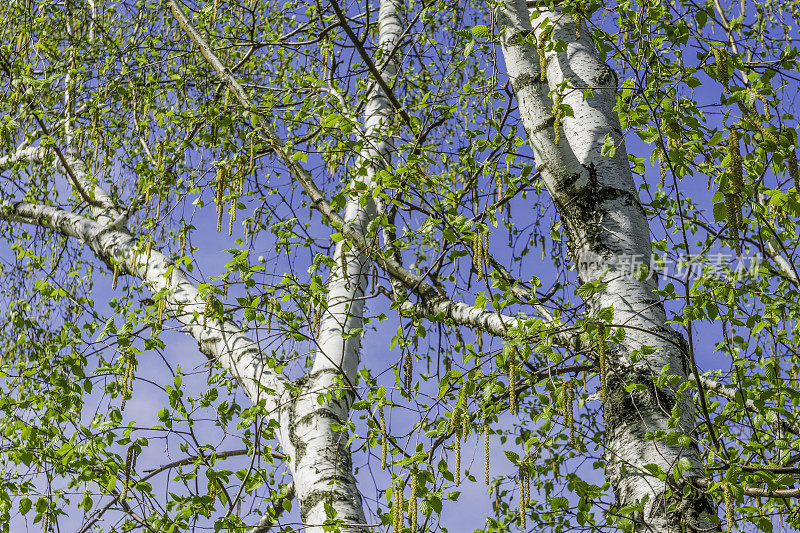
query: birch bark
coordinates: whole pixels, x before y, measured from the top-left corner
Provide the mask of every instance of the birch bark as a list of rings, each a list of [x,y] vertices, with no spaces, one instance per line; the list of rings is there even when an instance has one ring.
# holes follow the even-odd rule
[[[206,317],[206,301],[182,271],[154,247],[145,248],[124,228],[125,219],[102,188],[95,185],[82,162],[68,154],[59,154],[62,163],[57,169],[69,175],[82,194],[92,190],[96,221],[58,208],[24,203],[0,203],[0,218],[47,227],[87,244],[97,256],[124,274],[131,274],[141,279],[198,342],[201,351],[230,371],[255,403],[262,402],[279,422],[278,439],[288,460],[306,532],[323,532],[325,523],[335,519],[341,532],[361,532],[367,529],[360,495],[352,471],[347,431],[343,429],[353,400],[360,355],[359,333],[363,320],[363,298],[366,287],[368,260],[363,248],[349,248],[341,241],[335,251],[336,266],[328,283],[329,294],[312,372],[290,387],[286,377],[271,370],[257,345],[232,321]],[[386,132],[393,113],[392,105],[380,85],[371,89],[364,115],[365,146],[361,154],[360,168],[355,177],[369,188],[373,186],[376,174],[387,165],[392,147]],[[343,221],[350,234],[364,241],[368,225],[376,216],[375,204],[369,194],[362,206],[361,194],[355,193],[347,204]],[[401,30],[397,0],[381,0],[379,20],[379,44],[384,54],[394,49],[400,38]],[[36,164],[45,164],[47,149],[27,148],[0,160],[0,170],[23,160]],[[173,2],[171,9],[192,39],[202,39]],[[231,76],[202,40],[198,45],[215,68]],[[249,110],[253,105],[235,81],[226,79]],[[389,80],[396,72],[396,62],[389,61],[382,73]]]
[[[307,531],[323,531],[313,526],[326,520],[325,502],[331,503],[339,519],[344,521],[343,531],[366,531],[361,499],[352,470],[347,431],[343,429],[354,397],[360,358],[360,331],[363,325],[363,313],[369,258],[363,251],[342,239],[335,248],[335,265],[328,284],[327,306],[322,319],[317,352],[311,372],[283,426],[290,429],[290,438],[297,449],[292,466],[303,522],[312,525]],[[392,145],[386,131],[393,114],[392,104],[377,83],[372,89],[364,113],[364,145],[354,177],[354,182],[363,182],[366,188],[354,188],[345,208],[344,222],[362,239],[366,236],[369,223],[376,218],[377,212],[371,193],[377,173],[388,165]],[[386,54],[397,45],[401,31],[397,0],[381,0],[379,15],[379,47]],[[391,79],[396,71],[395,62],[389,61],[383,72],[386,79]]]
[[[631,516],[635,530],[662,532],[708,527],[704,517],[713,511],[706,497],[697,490],[670,491],[673,467],[680,464],[687,467],[682,476],[695,477],[703,475],[699,451],[693,443],[686,447],[664,439],[664,433],[655,438],[646,435],[669,431],[691,436],[694,426],[694,408],[691,396],[677,394],[678,385],[687,381],[688,370],[681,335],[667,326],[665,310],[652,291],[658,287],[654,276],[642,281],[625,270],[632,260],[649,267],[652,253],[649,226],[632,177],[617,116],[614,112],[616,77],[612,70],[600,61],[586,27],[577,28],[573,16],[551,11],[533,12],[533,24],[525,0],[504,0],[497,10],[499,26],[504,29],[502,48],[508,73],[536,161],[570,237],[570,250],[581,283],[603,281],[602,288],[587,300],[588,314],[595,318],[602,309],[613,308],[613,323],[625,329],[624,340],[606,348],[607,366],[604,407],[607,448],[607,474],[613,482],[619,506],[640,506]],[[546,42],[551,27],[552,37],[566,43],[566,52],[546,52],[543,82],[536,43]],[[558,94],[562,104],[570,105],[574,115],[556,123],[552,97]],[[613,139],[617,151],[609,157],[600,154],[606,137]],[[672,386],[656,386],[657,378],[665,368],[667,375],[677,378]],[[647,469],[653,464],[668,475],[665,482]],[[636,386],[632,393],[625,390],[628,383]],[[653,352],[648,354],[641,349],[652,346]]]

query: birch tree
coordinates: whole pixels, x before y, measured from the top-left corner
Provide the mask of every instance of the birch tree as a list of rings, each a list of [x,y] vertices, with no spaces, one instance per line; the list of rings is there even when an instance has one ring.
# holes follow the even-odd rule
[[[0,167],[3,294],[0,372],[0,513],[4,530],[87,531],[330,531],[547,530],[700,531],[797,527],[798,368],[797,219],[800,215],[795,108],[799,6],[791,2],[749,4],[532,2],[292,1],[13,2],[2,5]]]

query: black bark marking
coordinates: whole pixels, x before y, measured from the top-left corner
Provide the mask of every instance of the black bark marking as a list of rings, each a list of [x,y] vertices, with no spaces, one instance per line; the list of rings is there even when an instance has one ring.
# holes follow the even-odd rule
[[[667,389],[657,387],[654,381],[654,376],[642,369],[629,368],[624,371],[611,371],[607,378],[607,388],[604,409],[605,424],[609,433],[622,426],[637,427],[641,428],[640,413],[662,412],[669,416],[673,407],[676,403],[675,395]],[[641,385],[630,392],[625,389],[628,384]],[[643,427],[640,431],[644,433]]]

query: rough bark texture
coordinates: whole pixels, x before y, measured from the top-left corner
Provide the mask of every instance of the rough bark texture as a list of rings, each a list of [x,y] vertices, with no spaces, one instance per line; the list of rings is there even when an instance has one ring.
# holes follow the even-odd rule
[[[644,467],[654,463],[671,478],[673,466],[686,457],[691,465],[683,476],[699,476],[703,474],[698,448],[667,444],[663,439],[645,437],[648,432],[672,430],[690,436],[694,426],[694,406],[690,396],[677,399],[676,387],[657,387],[655,381],[664,368],[681,383],[686,381],[688,372],[681,335],[666,326],[666,312],[652,292],[658,285],[655,277],[641,281],[628,272],[631,260],[649,267],[652,253],[649,226],[630,171],[618,118],[614,112],[616,77],[612,70],[599,60],[589,33],[583,26],[577,39],[574,17],[553,12],[536,12],[532,21],[524,0],[505,0],[498,10],[498,24],[505,29],[502,51],[535,159],[570,237],[570,251],[581,283],[603,281],[606,285],[586,301],[591,317],[604,308],[613,308],[613,324],[625,326],[625,340],[607,347],[608,366],[604,404],[607,441],[607,473],[613,482],[620,506],[643,504],[643,511],[632,514],[637,531],[679,531],[682,527],[706,527],[704,517],[711,509],[706,498],[694,492],[682,500],[677,495],[667,499],[668,485]],[[566,52],[546,52],[545,81],[540,77],[540,62],[536,45],[547,28],[552,26],[552,38],[566,42]],[[560,125],[560,140],[557,144],[552,96],[561,93],[561,102],[571,107],[575,117],[564,117]],[[600,155],[606,136],[614,140],[616,152],[611,158]],[[647,345],[655,350],[634,363],[630,356]],[[673,407],[680,409],[680,416],[670,425]],[[635,392],[626,392],[625,385],[637,384]],[[591,88],[593,93],[584,99],[586,89]]]

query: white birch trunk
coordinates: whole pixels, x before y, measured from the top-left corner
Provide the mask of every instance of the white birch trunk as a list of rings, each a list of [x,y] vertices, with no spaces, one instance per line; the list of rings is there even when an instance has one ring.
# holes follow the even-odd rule
[[[0,218],[47,227],[85,243],[113,269],[115,264],[120,274],[130,274],[142,279],[157,298],[165,299],[167,311],[178,319],[197,341],[202,352],[232,373],[253,402],[266,401],[266,407],[279,420],[278,440],[288,459],[306,532],[322,532],[325,521],[333,518],[343,533],[367,531],[361,499],[352,471],[347,432],[333,426],[347,421],[359,364],[359,334],[348,338],[347,333],[362,326],[367,259],[363,252],[345,249],[341,243],[336,250],[336,265],[329,283],[328,303],[313,370],[293,387],[287,387],[287,379],[269,369],[258,346],[233,322],[204,316],[207,302],[184,274],[153,246],[147,253],[124,227],[125,217],[114,206],[107,194],[92,181],[81,160],[61,153],[62,164],[55,169],[67,174],[79,192],[93,201],[96,221],[58,208],[21,203],[0,205]],[[366,185],[372,186],[375,174],[384,167],[391,150],[384,129],[389,123],[393,112],[390,101],[377,84],[372,90],[365,112],[365,135],[367,143],[361,155],[362,163],[367,171]],[[394,48],[401,34],[396,0],[382,0],[380,10],[380,45],[384,53]],[[368,225],[377,213],[371,197],[363,208],[355,196],[347,204],[344,220],[355,236],[363,240]],[[0,170],[22,160],[43,165],[47,151],[41,148],[28,148],[0,161]],[[176,5],[172,11],[218,71],[227,73]],[[397,71],[394,62],[388,62],[383,71],[388,79]],[[237,93],[247,109],[253,107],[242,90]],[[239,88],[228,72],[227,83]],[[334,511],[332,516],[326,512],[326,504]],[[290,164],[296,175],[299,169]]]
[[[336,511],[336,518],[345,522],[342,531],[366,531],[365,521],[360,494],[353,475],[347,431],[334,429],[333,424],[345,425],[353,398],[360,358],[360,343],[369,259],[365,253],[341,240],[335,249],[335,265],[328,283],[327,308],[323,316],[317,351],[312,370],[283,427],[289,428],[291,441],[295,447],[291,466],[303,521],[307,531],[323,531],[317,526],[326,520],[325,504],[329,503]],[[360,195],[354,191],[346,206],[344,220],[362,239],[366,234],[368,225],[378,214],[370,192],[373,187],[375,175],[387,165],[391,148],[386,131],[393,114],[391,103],[377,83],[372,90],[365,108],[365,146],[360,156],[359,167],[366,171],[366,177],[354,172],[354,180],[365,182],[367,201],[362,205]],[[381,0],[379,16],[379,46],[385,53],[394,48],[401,31],[396,0]],[[391,79],[397,71],[394,62],[388,62],[384,71],[385,79]]]
[[[634,514],[635,529],[657,532],[680,531],[682,525],[690,528],[707,526],[703,516],[712,511],[706,498],[697,492],[681,501],[680,490],[667,499],[668,485],[643,467],[654,463],[670,477],[680,458],[687,458],[690,466],[684,477],[703,476],[698,447],[667,444],[665,440],[646,438],[644,433],[673,430],[689,436],[694,428],[694,405],[689,394],[678,400],[675,387],[657,387],[653,382],[667,364],[668,374],[678,376],[679,384],[687,380],[688,370],[681,335],[666,326],[665,310],[652,292],[658,285],[654,277],[641,282],[625,270],[631,259],[649,267],[652,253],[649,228],[628,163],[618,118],[614,112],[616,76],[598,57],[588,30],[582,26],[577,39],[574,18],[554,12],[539,12],[532,23],[524,0],[504,0],[498,10],[498,24],[504,29],[503,50],[507,69],[536,161],[570,236],[570,249],[581,283],[603,280],[607,285],[587,301],[589,313],[594,316],[603,308],[613,307],[613,324],[625,324],[626,337],[620,344],[608,346],[607,388],[604,405],[607,446],[607,469],[621,506],[643,503],[644,512]],[[566,42],[566,53],[547,53],[546,82],[540,82],[540,62],[535,45],[522,42],[537,42],[546,25],[554,25],[553,38]],[[562,119],[560,143],[555,142],[552,92],[567,79],[562,102],[571,106],[575,117]],[[607,134],[616,142],[615,156],[603,157],[600,152]],[[655,351],[633,364],[630,355],[644,346],[654,347]],[[673,406],[681,410],[676,426],[668,427]],[[624,385],[629,382],[641,385],[641,389],[628,394]],[[584,89],[592,87],[592,95],[584,100]]]

